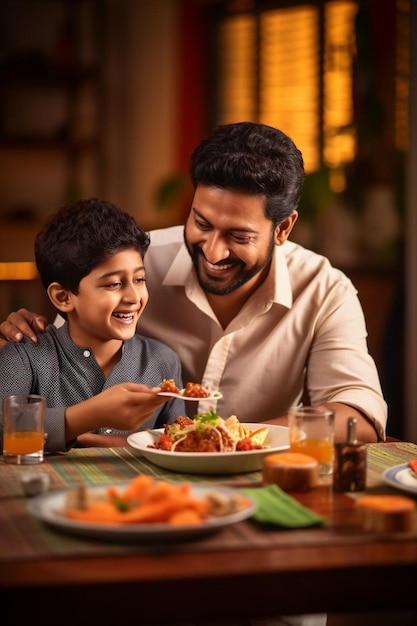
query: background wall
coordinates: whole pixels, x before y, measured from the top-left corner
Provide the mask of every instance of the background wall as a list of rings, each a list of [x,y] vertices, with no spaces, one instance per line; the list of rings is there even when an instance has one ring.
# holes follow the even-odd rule
[[[175,170],[178,138],[178,105],[180,82],[179,56],[180,52],[179,25],[181,3],[174,0],[159,0],[144,2],[108,0],[105,24],[103,78],[103,87],[105,96],[103,140],[104,175],[102,186],[102,195],[116,202],[137,216],[141,223],[147,226],[162,225],[175,220],[175,216],[157,211],[155,199],[156,186]]]

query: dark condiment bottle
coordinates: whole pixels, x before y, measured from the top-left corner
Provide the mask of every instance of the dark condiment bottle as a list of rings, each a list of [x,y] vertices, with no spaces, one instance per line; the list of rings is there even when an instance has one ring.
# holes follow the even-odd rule
[[[347,423],[347,441],[335,444],[335,453],[333,479],[333,487],[336,492],[353,492],[365,490],[366,486],[367,454],[366,445],[360,442],[356,438],[356,418],[350,416]]]

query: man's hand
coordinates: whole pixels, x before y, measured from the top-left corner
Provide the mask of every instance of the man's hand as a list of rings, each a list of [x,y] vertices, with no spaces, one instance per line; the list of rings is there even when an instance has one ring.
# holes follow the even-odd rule
[[[31,339],[33,343],[37,344],[37,334],[44,331],[48,322],[47,318],[24,309],[20,309],[16,312],[10,313],[6,320],[0,324],[0,334],[2,338],[0,341],[0,348],[7,342],[2,340],[4,339],[19,342],[26,336]]]

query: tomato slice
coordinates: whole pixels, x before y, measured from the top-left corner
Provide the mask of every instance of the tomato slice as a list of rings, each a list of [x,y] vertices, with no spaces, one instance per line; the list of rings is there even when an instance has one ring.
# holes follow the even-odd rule
[[[413,472],[417,474],[417,459],[413,460],[408,461],[408,465],[411,469]]]

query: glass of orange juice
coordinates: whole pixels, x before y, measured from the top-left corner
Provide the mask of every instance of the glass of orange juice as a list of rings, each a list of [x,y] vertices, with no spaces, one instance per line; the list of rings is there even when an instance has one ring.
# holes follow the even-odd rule
[[[288,413],[289,438],[291,451],[305,454],[315,458],[319,464],[319,473],[322,475],[330,475],[333,471],[334,447],[334,411],[330,409],[308,406],[292,407]]]
[[[43,462],[44,454],[45,427],[46,399],[42,396],[31,394],[18,394],[8,396],[3,399],[3,408],[2,412],[3,422],[3,456],[6,463],[20,464],[25,465]]]

